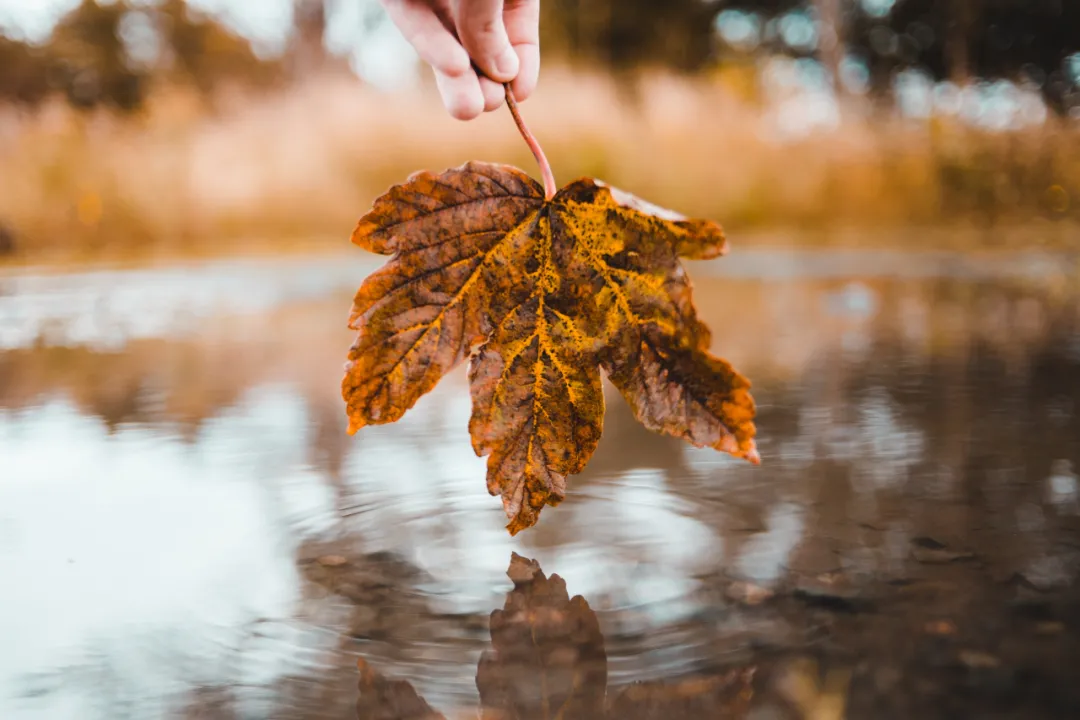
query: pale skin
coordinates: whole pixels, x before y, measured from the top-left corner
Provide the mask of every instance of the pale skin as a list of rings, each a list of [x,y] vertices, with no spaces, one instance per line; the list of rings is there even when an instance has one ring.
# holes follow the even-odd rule
[[[501,83],[509,83],[515,99],[526,100],[536,87],[539,71],[539,0],[380,0],[390,18],[426,63],[432,67],[441,98],[449,113],[458,120],[470,120],[501,107],[506,93]]]

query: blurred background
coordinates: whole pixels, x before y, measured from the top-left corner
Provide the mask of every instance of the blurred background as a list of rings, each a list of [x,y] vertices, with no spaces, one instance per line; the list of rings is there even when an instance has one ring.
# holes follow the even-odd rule
[[[478,661],[489,654],[517,697],[543,697],[527,643],[491,642],[491,611],[533,597],[511,583],[513,551],[537,561],[589,605],[554,602],[548,616],[596,625],[585,646],[556,632],[550,646],[560,658],[603,657],[583,685],[594,698],[644,699],[622,718],[795,720],[1080,717],[1080,1],[1074,0],[543,0],[541,86],[522,111],[550,157],[559,183],[593,175],[661,205],[722,222],[732,242],[727,258],[687,264],[700,314],[713,330],[713,349],[754,381],[761,468],[644,431],[609,385],[604,436],[593,460],[536,528],[511,539],[466,432],[471,403],[461,367],[397,423],[348,436],[339,384],[351,335],[345,325],[355,287],[384,261],[347,243],[357,219],[392,182],[476,159],[536,168],[506,109],[465,124],[446,115],[430,77],[373,0],[0,0],[0,716],[6,720],[356,718],[358,658],[373,669],[361,718],[406,719],[403,680],[449,720],[476,716]],[[736,708],[725,688],[752,670],[753,706]]]
[[[542,4],[543,83],[526,112],[563,182],[582,175],[595,175],[692,214],[713,217],[761,242],[776,228],[822,234],[803,242],[908,246],[889,231],[899,224],[948,230],[919,236],[929,245],[993,246],[1061,242],[1071,236],[1080,213],[1080,4],[1069,0],[685,0],[670,2],[550,0]],[[432,79],[373,0],[79,0],[3,0],[0,4],[0,254],[28,259],[238,249],[242,246],[336,241],[379,192],[418,168],[440,169],[472,158],[533,166],[505,111],[471,125],[452,123],[436,104]]]

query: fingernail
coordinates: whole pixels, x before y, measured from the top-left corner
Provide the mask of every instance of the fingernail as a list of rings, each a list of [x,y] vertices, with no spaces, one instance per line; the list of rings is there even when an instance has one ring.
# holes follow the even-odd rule
[[[505,77],[511,78],[517,75],[519,68],[519,61],[517,55],[512,48],[508,46],[495,60],[495,68],[499,74]]]

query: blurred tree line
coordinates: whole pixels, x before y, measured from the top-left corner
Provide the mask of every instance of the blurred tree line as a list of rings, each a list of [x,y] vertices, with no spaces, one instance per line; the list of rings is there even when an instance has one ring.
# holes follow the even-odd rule
[[[327,58],[321,42],[326,19],[322,0],[298,0],[294,21],[293,38],[283,55],[263,57],[249,41],[209,15],[199,13],[183,0],[160,0],[156,4],[135,3],[130,0],[84,0],[60,20],[45,43],[35,44],[0,36],[0,99],[33,106],[54,92],[61,92],[77,107],[111,106],[125,111],[139,107],[153,83],[159,81],[187,84],[207,95],[230,83],[256,88],[272,87]]]
[[[819,58],[840,90],[843,64],[857,63],[872,93],[886,94],[897,71],[917,66],[935,78],[964,82],[973,77],[1001,78],[1038,84],[1050,106],[1061,112],[1080,105],[1080,0],[664,0],[545,0],[541,3],[544,56],[560,56],[623,72],[645,67],[660,67],[689,72],[705,70],[737,56],[764,52]],[[150,4],[128,0],[84,0],[63,18],[45,43],[34,45],[0,36],[0,99],[33,104],[52,92],[63,92],[77,106],[111,105],[125,110],[137,107],[155,79],[188,82],[206,94],[229,82],[264,88],[307,73],[327,60],[323,40],[329,4],[372,4],[375,0],[296,0],[293,38],[282,55],[262,57],[249,42],[213,18],[193,11],[184,0],[162,0]],[[724,41],[724,20],[739,23],[738,43]]]
[[[841,65],[848,58],[865,67],[871,91],[888,92],[894,75],[901,70],[918,66],[935,78],[964,82],[973,77],[1002,78],[1039,84],[1049,104],[1060,112],[1080,105],[1080,0],[664,0],[543,0],[541,28],[545,53],[557,52],[620,70],[652,65],[694,72],[721,63],[733,54],[765,52],[818,57],[835,78],[840,77]],[[718,31],[726,17],[736,19],[743,28],[736,46],[724,42]]]

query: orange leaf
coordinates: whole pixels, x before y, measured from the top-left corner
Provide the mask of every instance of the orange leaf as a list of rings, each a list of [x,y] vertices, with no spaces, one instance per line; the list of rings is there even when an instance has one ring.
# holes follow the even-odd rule
[[[709,355],[710,332],[698,319],[691,300],[691,283],[678,258],[709,259],[725,252],[725,237],[716,223],[685,218],[590,179],[577,180],[545,200],[542,187],[516,168],[473,162],[437,175],[422,172],[378,199],[352,235],[356,245],[394,257],[364,282],[355,299],[349,326],[360,332],[350,352],[343,388],[352,432],[366,425],[396,421],[449,370],[471,355],[470,381],[474,407],[470,427],[475,452],[488,457],[488,492],[501,494],[512,534],[535,524],[544,505],[557,505],[565,497],[567,476],[582,471],[601,437],[604,408],[599,368],[603,368],[646,427],[757,462],[749,382],[724,361]]]

